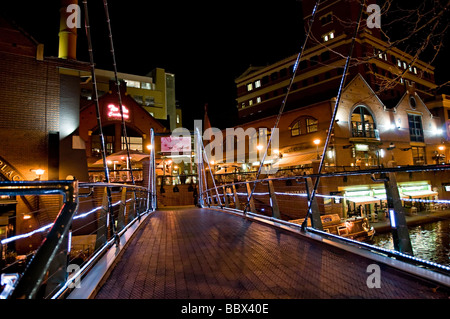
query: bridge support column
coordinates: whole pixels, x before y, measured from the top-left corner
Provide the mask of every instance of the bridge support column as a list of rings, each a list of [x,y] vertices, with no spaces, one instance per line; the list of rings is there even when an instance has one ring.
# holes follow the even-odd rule
[[[279,219],[281,219],[281,217],[279,209],[276,195],[274,190],[273,181],[269,179],[268,182],[268,187],[270,198],[270,203],[272,210],[272,217]]]
[[[406,254],[413,255],[413,251],[409,235],[409,231],[407,227],[405,215],[403,207],[401,202],[397,184],[396,179],[395,173],[388,173],[387,178],[384,179],[384,182],[387,196],[388,210],[391,228],[394,244],[394,249],[398,251]]]

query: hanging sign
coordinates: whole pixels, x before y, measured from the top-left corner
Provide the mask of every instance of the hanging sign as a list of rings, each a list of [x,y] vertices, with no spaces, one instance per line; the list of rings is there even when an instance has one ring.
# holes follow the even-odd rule
[[[119,107],[113,104],[109,104],[107,107],[107,115],[108,119],[117,120],[121,120],[122,118],[121,114],[120,109]],[[129,120],[130,118],[130,113],[128,109],[123,104],[122,106],[123,116],[124,120]]]

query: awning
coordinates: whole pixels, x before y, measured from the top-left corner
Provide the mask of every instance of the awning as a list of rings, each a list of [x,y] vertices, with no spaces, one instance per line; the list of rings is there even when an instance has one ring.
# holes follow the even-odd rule
[[[274,166],[283,167],[295,166],[300,165],[311,164],[313,160],[317,159],[317,151],[313,151],[315,152],[302,153],[298,152],[287,153],[283,154],[283,157],[275,163],[274,162]],[[321,154],[321,150],[319,148],[319,154]]]
[[[429,190],[418,190],[416,191],[407,191],[402,193],[402,197],[405,198],[422,198],[426,197],[437,196],[438,194],[437,192]]]
[[[381,201],[382,199],[369,196],[360,196],[356,197],[346,197],[345,199],[356,204],[367,204],[380,203],[380,199]]]

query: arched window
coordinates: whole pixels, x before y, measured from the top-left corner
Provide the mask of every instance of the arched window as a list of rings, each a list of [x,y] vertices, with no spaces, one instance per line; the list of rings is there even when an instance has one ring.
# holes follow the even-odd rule
[[[302,116],[292,123],[291,128],[291,136],[293,137],[318,131],[318,121],[316,118],[308,116]]]
[[[352,136],[355,137],[378,138],[377,134],[376,125],[373,116],[367,108],[363,106],[359,106],[354,109],[351,119],[352,132]]]

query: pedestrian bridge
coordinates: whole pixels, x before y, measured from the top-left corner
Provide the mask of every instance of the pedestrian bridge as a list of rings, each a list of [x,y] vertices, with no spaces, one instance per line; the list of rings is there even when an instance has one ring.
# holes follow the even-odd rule
[[[19,241],[25,241],[35,236],[43,236],[42,245],[22,262],[10,265],[2,270],[2,298],[95,299],[180,298],[184,299],[283,298],[448,298],[450,284],[449,267],[422,260],[400,252],[382,249],[360,242],[280,219],[230,207],[230,202],[226,205],[208,205],[154,209],[155,197],[147,188],[128,185],[95,183],[87,184],[70,181],[0,182],[0,193],[17,196],[60,196],[64,204],[53,223],[2,241],[3,246]],[[81,238],[85,244],[80,246]]]

